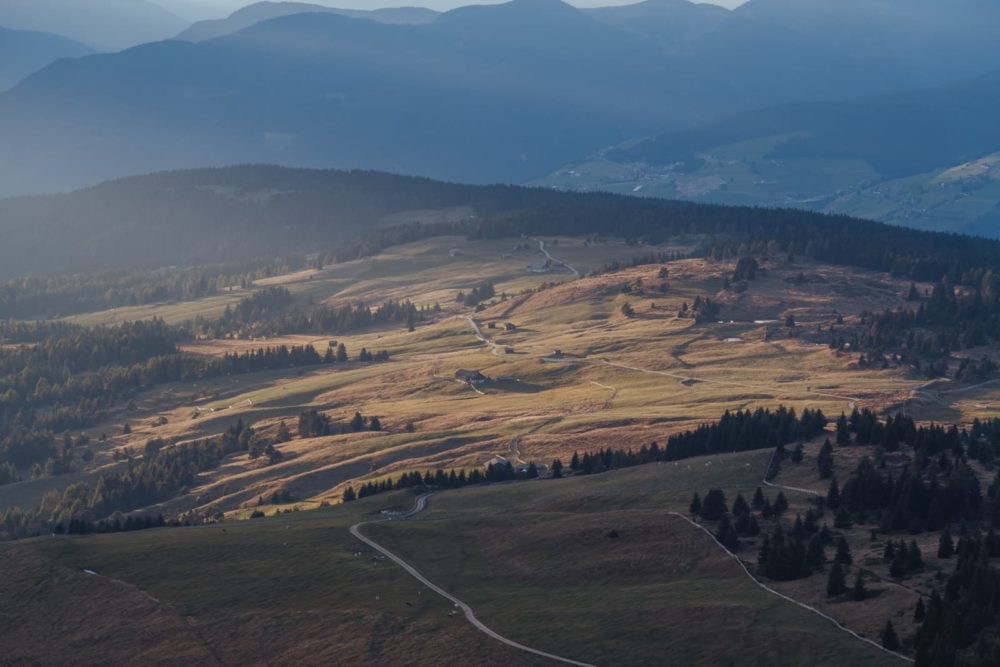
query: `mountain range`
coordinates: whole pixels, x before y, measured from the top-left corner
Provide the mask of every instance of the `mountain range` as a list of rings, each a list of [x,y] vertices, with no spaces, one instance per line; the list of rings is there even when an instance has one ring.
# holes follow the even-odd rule
[[[175,35],[186,27],[187,22],[150,0],[3,0],[0,4],[0,26],[10,29],[41,31],[60,35],[85,44],[98,51],[115,51],[148,42],[166,39]]]
[[[915,92],[887,95],[847,102],[825,102],[790,104],[742,114],[701,127],[631,142],[599,152],[590,159],[561,168],[539,183],[556,187],[608,190],[721,203],[791,206],[869,217],[890,223],[1000,236],[1000,128],[995,121],[1000,111],[1000,75],[999,71],[961,82]]]
[[[83,44],[67,38],[47,33],[24,30],[10,30],[0,26],[0,91],[8,89],[32,73],[61,58],[74,58],[92,53],[92,49]]]
[[[54,63],[0,97],[0,121],[7,130],[0,139],[0,195],[52,191],[84,186],[109,178],[164,169],[260,162],[309,167],[369,168],[471,183],[532,181],[611,144],[721,122],[729,116],[776,104],[846,100],[938,85],[1000,68],[1000,52],[993,48],[993,30],[1000,26],[1000,9],[982,0],[952,3],[839,0],[752,0],[734,11],[677,0],[654,0],[630,6],[581,11],[556,0],[518,0],[500,5],[465,7],[435,16],[425,13],[402,22],[374,13],[358,18],[330,11],[297,12],[246,24],[284,8],[263,3],[218,23],[196,24],[184,39],[142,45],[123,52]]]
[[[232,34],[261,22],[285,16],[309,13],[329,13],[393,24],[419,24],[432,22],[440,14],[430,9],[417,7],[383,8],[372,10],[362,10],[342,9],[301,2],[259,2],[234,11],[228,18],[198,21],[177,35],[176,39],[196,42]]]

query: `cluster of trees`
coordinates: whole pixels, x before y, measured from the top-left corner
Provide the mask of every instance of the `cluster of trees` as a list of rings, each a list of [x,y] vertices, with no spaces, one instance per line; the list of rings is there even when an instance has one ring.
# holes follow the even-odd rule
[[[946,466],[947,472],[935,463],[922,469],[916,464],[906,467],[898,477],[880,472],[870,458],[865,457],[859,463],[853,475],[842,487],[839,501],[840,511],[847,514],[856,522],[876,522],[884,532],[905,530],[914,533],[930,530],[939,530],[949,523],[961,520],[980,520],[982,513],[982,493],[977,477],[967,464],[960,461]]]
[[[890,563],[890,575],[898,579],[923,569],[924,565],[923,556],[918,544],[913,539],[908,545],[902,538],[897,544],[890,538],[886,543],[883,553],[883,561]]]
[[[119,271],[57,276],[20,278],[0,284],[0,319],[51,318],[114,308],[172,301],[189,301],[219,293],[233,286],[248,286],[254,280],[290,272],[303,267],[300,257],[276,260],[251,260],[240,263],[142,271]]]
[[[365,417],[359,412],[355,412],[354,416],[346,423],[338,422],[333,422],[329,416],[313,409],[300,414],[298,421],[298,433],[300,437],[308,438],[366,431],[382,431],[382,425],[378,416]]]
[[[469,307],[473,307],[494,297],[496,294],[494,286],[492,282],[486,281],[482,285],[475,287],[467,293],[460,291],[456,297],[457,302]]]
[[[52,323],[23,324],[5,323],[0,331],[21,343],[0,348],[0,465],[4,470],[0,479],[15,480],[8,472],[8,465],[19,471],[38,466],[43,474],[58,474],[72,469],[72,447],[65,446],[58,434],[85,427],[100,420],[110,406],[156,384],[174,381],[191,381],[230,375],[347,361],[349,356],[343,344],[321,355],[311,346],[278,346],[225,355],[213,360],[179,354],[177,344],[183,333],[156,319],[105,327],[86,328]],[[362,363],[388,360],[388,353],[361,350],[357,357]]]
[[[377,481],[373,480],[360,485],[356,491],[350,484],[343,494],[343,500],[348,503],[353,500],[394,490],[418,487],[449,488],[458,488],[466,486],[507,481],[518,479],[534,479],[539,477],[539,469],[534,462],[530,462],[523,475],[519,475],[509,463],[490,463],[484,472],[474,468],[468,473],[463,469],[446,471],[441,469],[433,471],[427,471],[422,474],[418,471],[404,473],[397,478],[387,477]],[[557,458],[552,465],[552,479],[559,479],[562,475],[562,462]]]
[[[126,469],[102,473],[93,484],[82,482],[69,485],[62,493],[51,492],[45,496],[38,510],[28,512],[15,507],[0,515],[0,529],[8,540],[54,531],[57,525],[68,526],[74,519],[92,523],[117,512],[126,513],[142,507],[165,501],[193,483],[199,473],[218,467],[224,458],[235,453],[248,451],[255,432],[253,428],[240,421],[218,436],[189,443],[172,445],[158,438],[146,443],[141,459],[130,458]]]
[[[239,336],[258,335],[278,335],[304,333],[327,334],[342,334],[380,325],[403,324],[411,328],[421,321],[428,319],[441,310],[440,305],[419,307],[408,301],[401,302],[390,300],[374,308],[363,304],[348,303],[335,306],[292,309],[294,298],[285,287],[271,287],[244,298],[234,307],[228,307],[220,318],[213,320],[198,319],[195,323],[195,331],[218,338],[234,334]]]
[[[931,377],[942,375],[948,366],[943,362],[952,352],[994,343],[1000,330],[1000,275],[990,270],[966,271],[960,287],[947,277],[936,283],[929,297],[923,300],[913,287],[909,299],[919,304],[872,314],[862,313],[862,330],[848,339],[837,335],[832,336],[831,346],[842,349],[848,347],[869,351],[869,366],[873,357],[882,359],[888,354],[925,372]],[[981,381],[997,369],[987,357],[977,361],[965,361],[955,377],[967,381]]]
[[[970,535],[963,540],[956,569],[945,584],[943,597],[935,589],[926,607],[919,605],[915,617],[920,624],[915,637],[915,656],[917,667],[950,667],[954,665],[1000,665],[1000,571],[990,565],[990,557],[1000,555],[999,551],[992,551],[980,535]]]
[[[711,454],[777,448],[798,440],[809,439],[822,433],[828,421],[820,410],[805,409],[799,418],[794,410],[781,406],[774,410],[767,409],[726,411],[718,421],[670,436],[662,448],[655,442],[636,451],[609,448],[583,454],[575,453],[569,466],[574,472],[589,474],[660,461],[672,461]]]

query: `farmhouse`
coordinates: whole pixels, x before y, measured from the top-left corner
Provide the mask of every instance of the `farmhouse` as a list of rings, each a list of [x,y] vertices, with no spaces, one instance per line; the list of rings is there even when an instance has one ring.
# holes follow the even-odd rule
[[[505,330],[509,332],[515,332],[517,329],[516,325],[510,322],[506,322],[504,326],[505,326]]]
[[[551,265],[551,261],[547,259],[543,260],[537,260],[528,263],[526,268],[529,273],[547,273],[549,270]]]
[[[487,382],[488,378],[479,371],[460,369],[455,372],[455,378],[461,382],[465,382],[471,385],[479,385]]]

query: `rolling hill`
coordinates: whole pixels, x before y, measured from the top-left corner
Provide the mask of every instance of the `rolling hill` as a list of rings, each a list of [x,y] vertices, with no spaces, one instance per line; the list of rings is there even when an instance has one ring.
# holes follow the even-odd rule
[[[998,236],[998,193],[991,155],[1000,149],[1000,133],[994,121],[1000,110],[1000,72],[932,89],[845,102],[832,102],[786,105],[744,114],[700,128],[641,140],[604,151],[585,163],[566,166],[541,183],[577,189],[603,189],[712,202],[796,206],[849,214],[926,228],[969,232]]]
[[[0,26],[0,91],[8,89],[32,73],[61,58],[77,58],[92,53],[92,49],[80,43],[61,36],[40,32],[20,30],[10,30]]]
[[[928,33],[913,29],[912,43],[889,60],[881,55],[878,36],[900,29],[895,21],[874,23],[872,45],[845,48],[837,42],[817,39],[808,29],[764,17],[664,0],[596,11],[579,10],[555,0],[517,0],[503,5],[460,8],[421,25],[392,25],[330,13],[299,13],[257,22],[237,32],[203,42],[164,42],[47,68],[0,98],[0,120],[9,131],[0,141],[0,195],[52,191],[88,185],[109,178],[155,170],[256,162],[312,167],[371,168],[467,182],[526,182],[605,146],[632,138],[677,130],[771,104],[809,100],[842,99],[934,84],[958,74],[978,74],[1000,66],[1000,60],[985,29]],[[996,27],[995,15],[969,7],[960,20]],[[978,58],[942,56],[939,67],[927,67],[927,53],[970,53],[977,48]],[[227,30],[254,20],[225,23]]]

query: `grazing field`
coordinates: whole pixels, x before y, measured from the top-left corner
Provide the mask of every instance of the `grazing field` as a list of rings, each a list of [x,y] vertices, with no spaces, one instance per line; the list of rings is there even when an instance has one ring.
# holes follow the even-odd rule
[[[520,459],[542,463],[612,444],[636,447],[666,438],[672,432],[717,418],[723,411],[770,406],[822,408],[831,417],[857,406],[882,410],[905,404],[926,382],[898,368],[858,368],[855,356],[828,349],[829,329],[839,318],[850,328],[862,312],[900,305],[910,284],[879,274],[775,257],[764,262],[762,273],[742,291],[722,289],[734,263],[687,259],[587,275],[577,279],[560,263],[544,274],[528,274],[525,264],[542,256],[537,240],[473,241],[452,237],[399,246],[368,260],[268,280],[309,294],[314,303],[351,299],[374,305],[388,299],[442,304],[442,310],[410,332],[403,326],[370,329],[337,336],[300,335],[248,340],[201,340],[184,344],[183,351],[207,357],[279,344],[314,346],[323,354],[332,338],[354,353],[363,348],[390,352],[390,362],[371,364],[354,362],[163,385],[118,408],[109,421],[89,430],[96,455],[83,471],[59,479],[39,478],[0,487],[0,505],[35,506],[48,491],[116,465],[114,451],[140,452],[146,440],[156,436],[179,442],[213,435],[242,419],[271,434],[282,420],[294,435],[299,413],[314,408],[345,424],[356,411],[380,418],[382,431],[295,439],[278,447],[285,459],[273,465],[238,457],[204,474],[186,493],[153,510],[241,516],[277,492],[288,492],[303,508],[338,500],[348,482],[415,469],[481,466],[492,456],[509,454],[515,441]],[[641,254],[690,250],[682,242],[658,248],[632,248],[618,241],[547,238],[545,250],[581,274]],[[455,302],[455,296],[486,281],[493,281],[498,296],[476,312]],[[223,307],[213,299],[163,306],[162,316],[177,322],[199,309]],[[701,298],[719,304],[717,319],[700,322],[678,315]],[[476,389],[454,378],[458,369],[478,370],[493,380]],[[121,310],[85,316],[92,322],[112,322],[125,315]],[[797,320],[794,330],[784,326],[789,315]]]
[[[775,661],[800,664],[891,664],[891,660],[812,615],[757,588],[706,535],[666,512],[684,509],[692,491],[718,485],[752,492],[766,463],[767,452],[701,458],[625,470],[599,476],[509,484],[440,493],[432,498],[427,511],[410,520],[364,527],[364,532],[417,566],[425,575],[472,606],[483,623],[517,642],[593,664],[756,664]],[[100,638],[112,625],[142,633],[147,626],[176,627],[174,640],[200,662],[208,653],[224,664],[242,664],[252,659],[310,664],[355,664],[360,661],[400,664],[536,664],[535,658],[513,651],[476,632],[441,599],[350,536],[346,527],[357,521],[377,517],[377,509],[409,506],[413,496],[400,492],[319,511],[291,513],[269,519],[117,535],[35,540],[0,551],[0,556],[26,578],[5,578],[1,605],[19,604],[17,623],[3,631],[15,658],[30,661],[41,653],[27,638],[44,626],[45,610],[57,599],[94,594],[114,605],[94,625]],[[84,640],[71,632],[52,637],[47,652],[78,650]],[[25,597],[25,590],[41,572],[58,574],[57,583]],[[154,635],[142,654],[152,661],[167,653],[167,639]],[[129,632],[122,632],[115,650],[130,651]]]

